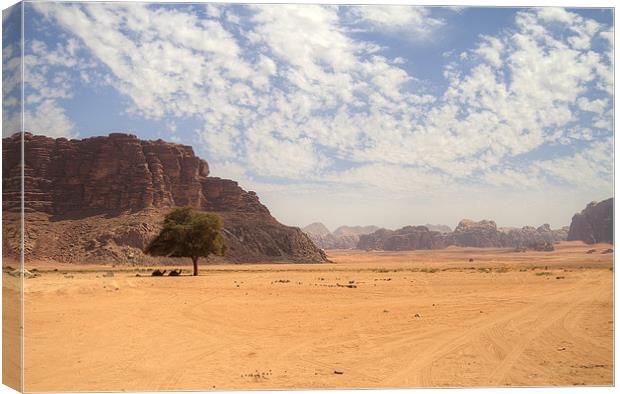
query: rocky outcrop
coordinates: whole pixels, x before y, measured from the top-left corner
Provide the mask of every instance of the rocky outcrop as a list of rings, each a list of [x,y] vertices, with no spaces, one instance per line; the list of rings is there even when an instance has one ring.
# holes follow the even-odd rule
[[[332,233],[321,223],[313,223],[303,228],[303,230],[318,247],[325,250],[332,249],[355,249],[361,235],[371,233],[377,230],[378,226],[342,226],[338,228]]]
[[[358,249],[373,250],[389,250],[394,251],[405,250],[428,249],[440,249],[448,246],[447,237],[442,233],[435,231],[430,231],[426,226],[407,226],[397,230],[393,230],[381,229],[371,234],[361,235],[357,247]]]
[[[357,246],[358,249],[395,250],[438,249],[453,245],[457,246],[486,248],[488,247],[529,249],[542,251],[553,250],[553,243],[567,239],[567,227],[553,231],[547,223],[537,228],[529,226],[521,228],[498,228],[495,222],[490,220],[475,221],[463,219],[458,225],[453,232],[430,231],[426,226],[408,226],[395,231],[382,229],[370,234],[361,236]]]
[[[548,248],[548,246],[541,246],[539,245],[551,244],[568,239],[567,238],[568,232],[568,227],[566,226],[559,229],[551,229],[549,224],[544,224],[536,228],[532,226],[527,226],[520,228],[500,228],[500,237],[502,245],[507,247],[528,248],[535,250]]]
[[[143,141],[132,135],[115,133],[105,137],[94,137],[81,140],[56,139],[24,133],[24,190],[26,251],[29,258],[46,258],[78,262],[103,261],[109,258],[118,262],[133,262],[151,259],[142,255],[141,249],[158,230],[162,217],[174,206],[191,206],[195,209],[219,213],[224,220],[224,235],[230,244],[228,261],[282,261],[321,262],[326,261],[325,255],[297,228],[282,225],[273,218],[254,192],[244,190],[234,181],[210,176],[207,162],[195,156],[192,147],[161,141]],[[19,170],[20,134],[3,139],[3,212],[13,212],[20,207]]]
[[[573,216],[568,235],[568,241],[579,240],[589,244],[598,243],[613,243],[613,198],[608,199],[600,202],[592,202],[587,205],[585,209]]]
[[[450,226],[438,224],[426,224],[423,226],[427,228],[431,231],[437,231],[443,233],[448,233],[452,232],[452,228]]]
[[[491,220],[483,220],[478,222],[467,219],[462,219],[453,232],[448,235],[448,244],[459,246],[480,247],[503,247],[500,233],[495,222]]]

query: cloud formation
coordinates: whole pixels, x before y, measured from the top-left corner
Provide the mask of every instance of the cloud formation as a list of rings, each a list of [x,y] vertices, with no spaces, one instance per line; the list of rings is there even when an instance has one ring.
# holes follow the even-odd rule
[[[447,88],[439,93],[406,66],[412,60],[390,55],[384,38],[397,34],[413,40],[431,39],[447,22],[424,7],[268,5],[238,6],[197,5],[172,7],[134,3],[96,3],[90,4],[32,3],[32,7],[49,23],[60,26],[71,37],[52,48],[34,39],[28,43],[26,67],[31,94],[27,99],[34,109],[28,112],[26,124],[61,136],[77,133],[61,104],[71,97],[75,86],[66,70],[80,70],[80,82],[106,81],[131,102],[130,113],[154,120],[195,119],[200,125],[194,135],[216,168],[235,169],[235,174],[258,189],[283,184],[298,188],[300,183],[329,186],[356,185],[369,194],[389,191],[399,195],[461,187],[534,189],[567,186],[584,190],[595,188],[601,193],[611,193],[612,167],[613,76],[611,27],[560,8],[525,9],[515,12],[514,23],[494,35],[482,35],[455,59],[442,65]]]

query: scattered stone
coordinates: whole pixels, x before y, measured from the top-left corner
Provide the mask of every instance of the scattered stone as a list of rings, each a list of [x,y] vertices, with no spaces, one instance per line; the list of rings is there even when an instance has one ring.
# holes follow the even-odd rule
[[[345,373],[341,371],[334,370],[334,374],[341,375]]]

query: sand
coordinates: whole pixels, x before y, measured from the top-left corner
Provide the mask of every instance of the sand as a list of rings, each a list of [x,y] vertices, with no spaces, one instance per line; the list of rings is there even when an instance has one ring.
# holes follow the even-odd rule
[[[123,267],[71,271],[65,264],[56,272],[49,263],[39,265],[42,275],[25,281],[25,387],[26,391],[125,390],[201,390],[248,389],[534,386],[612,385],[613,381],[613,254],[600,253],[611,246],[564,243],[554,252],[514,252],[503,250],[454,248],[438,251],[395,252],[327,251],[334,264],[312,265],[203,265],[200,277],[136,277],[136,271]],[[104,277],[105,270],[114,270],[114,277]]]

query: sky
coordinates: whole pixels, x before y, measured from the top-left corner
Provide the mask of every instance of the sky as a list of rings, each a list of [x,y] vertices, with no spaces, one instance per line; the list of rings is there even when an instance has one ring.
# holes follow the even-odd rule
[[[455,226],[462,218],[495,220],[499,226],[541,225],[564,226],[589,202],[613,197],[613,10],[598,8],[489,8],[461,7],[119,3],[24,3],[24,129],[53,137],[83,138],[123,131],[145,139],[161,139],[194,146],[195,153],[210,163],[211,175],[237,180],[245,190],[254,190],[276,218],[287,225],[303,226],[319,220],[332,230],[341,225],[376,225],[389,228],[428,223]],[[3,12],[3,136],[19,129],[19,44],[15,34],[18,12]]]

